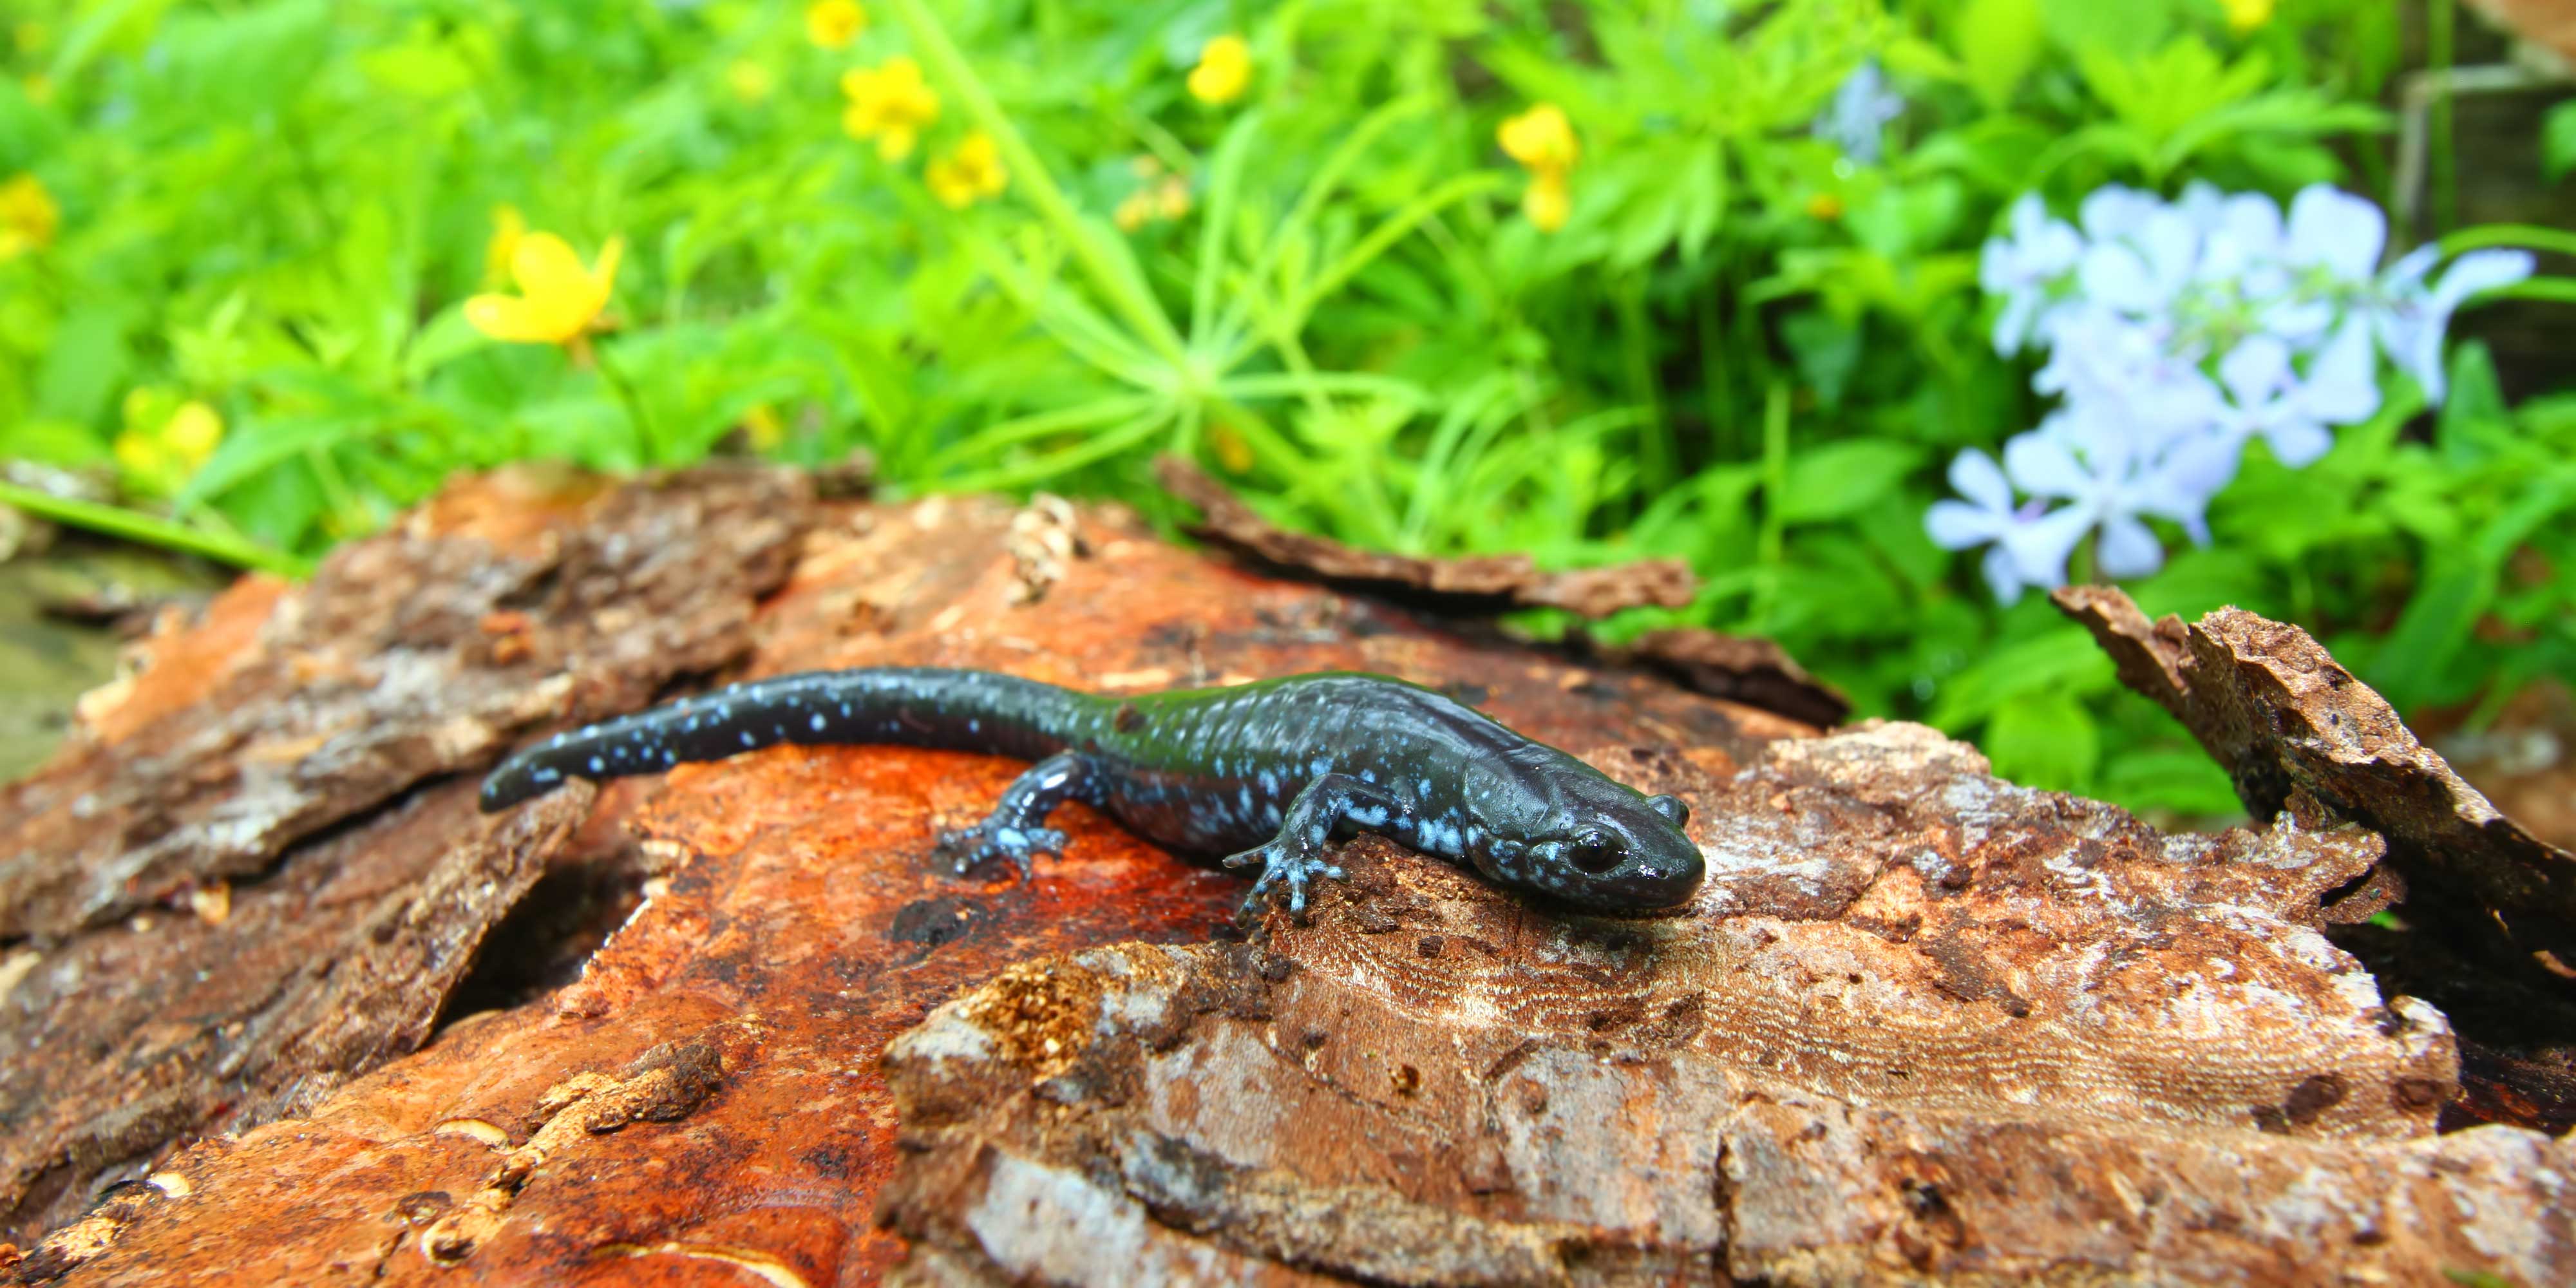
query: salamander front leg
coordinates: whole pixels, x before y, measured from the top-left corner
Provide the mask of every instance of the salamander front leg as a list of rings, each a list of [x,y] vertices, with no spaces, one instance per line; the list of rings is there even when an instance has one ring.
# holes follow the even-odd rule
[[[1313,877],[1345,878],[1345,872],[1324,859],[1326,844],[1337,826],[1345,823],[1364,830],[1386,832],[1396,829],[1407,812],[1402,801],[1390,793],[1349,774],[1327,773],[1312,780],[1291,803],[1277,835],[1264,845],[1229,856],[1221,862],[1230,869],[1260,863],[1264,869],[1238,909],[1238,919],[1252,915],[1265,895],[1283,884],[1288,891],[1291,913],[1304,913],[1309,882]]]
[[[953,860],[953,871],[961,875],[996,855],[1011,860],[1024,882],[1033,876],[1035,854],[1046,853],[1061,858],[1066,839],[1062,831],[1043,826],[1045,819],[1067,799],[1089,798],[1092,774],[1091,762],[1071,750],[1041,760],[1009,785],[990,814],[973,827],[941,832],[936,853]]]

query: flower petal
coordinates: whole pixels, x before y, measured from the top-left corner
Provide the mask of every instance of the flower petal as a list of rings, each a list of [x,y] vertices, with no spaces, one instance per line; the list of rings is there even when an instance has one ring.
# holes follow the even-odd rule
[[[2012,525],[2008,517],[1955,500],[1943,499],[1933,503],[1926,512],[1925,523],[1927,533],[1935,544],[1945,549],[1958,550],[1996,540]]]
[[[513,279],[523,294],[533,300],[541,300],[570,291],[587,290],[587,273],[574,249],[560,236],[547,232],[531,232],[520,238],[513,250],[511,265]]]
[[[2291,356],[2287,345],[2275,336],[2259,333],[2242,341],[2220,361],[2219,377],[2239,408],[2251,410],[2268,401],[2291,377]]]
[[[2160,542],[2145,524],[2131,515],[2113,515],[2105,519],[2095,553],[2097,567],[2108,577],[2125,578],[2149,575],[2160,569],[2164,561],[2164,552]]]
[[[2535,267],[2534,257],[2528,251],[2488,249],[2469,252],[2453,263],[2432,291],[2434,309],[2446,314],[2471,295],[2517,283],[2531,277]]]
[[[2293,418],[2278,422],[2266,428],[2262,435],[2280,463],[2289,468],[2303,468],[2325,455],[2333,445],[2333,434],[2324,426],[2312,420]]]
[[[1989,548],[1981,563],[1983,574],[2000,604],[2008,606],[2018,601],[2025,587],[2016,563],[2010,552],[2000,545]]]
[[[2041,432],[2025,432],[2008,441],[2005,448],[2004,465],[2009,476],[2024,492],[2037,496],[2074,499],[2094,491],[2094,479],[2065,444]]]
[[[2328,424],[2352,424],[2371,417],[2379,409],[2381,398],[2373,363],[2373,352],[2366,320],[2358,316],[2346,320],[2313,361],[2307,378],[2296,397],[2297,406],[2310,416]]]
[[[474,329],[493,339],[513,343],[553,343],[558,340],[548,316],[519,297],[486,294],[473,296],[464,303],[464,318]]]
[[[2312,184],[2293,196],[2285,233],[2288,251],[2297,262],[2324,265],[2344,279],[2357,282],[2369,279],[2386,242],[2386,218],[2375,204],[2326,184]]]
[[[2013,566],[2023,583],[2054,588],[2065,583],[2064,567],[2067,559],[2092,522],[2093,515],[2087,507],[2067,506],[2016,528],[2002,539],[2001,545],[2011,556]]]
[[[2013,504],[2011,489],[2003,471],[1988,454],[1979,449],[1969,448],[1959,452],[1948,469],[1947,477],[1954,489],[1982,510],[2008,514]]]

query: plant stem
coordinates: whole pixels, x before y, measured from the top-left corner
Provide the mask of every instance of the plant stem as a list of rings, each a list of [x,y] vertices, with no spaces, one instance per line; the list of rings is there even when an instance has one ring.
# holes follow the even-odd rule
[[[0,503],[61,523],[129,540],[206,557],[227,564],[299,579],[310,574],[312,563],[297,556],[246,541],[207,532],[171,520],[112,505],[56,496],[36,489],[0,482]]]
[[[629,417],[641,468],[651,468],[659,456],[658,443],[638,391],[610,359],[604,345],[595,347],[593,352],[597,367],[605,381],[619,398]]]
[[[1789,387],[1776,381],[1767,388],[1763,424],[1763,515],[1756,543],[1761,576],[1755,587],[1752,618],[1763,629],[1768,629],[1778,590],[1785,547],[1784,509],[1789,453]]]

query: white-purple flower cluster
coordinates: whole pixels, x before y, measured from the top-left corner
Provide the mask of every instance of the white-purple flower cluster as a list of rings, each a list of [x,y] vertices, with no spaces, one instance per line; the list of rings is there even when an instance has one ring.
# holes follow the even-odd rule
[[[2145,519],[2164,518],[2204,545],[2206,504],[2234,478],[2245,442],[2259,436],[2282,464],[2302,468],[2332,447],[2334,429],[2377,413],[2382,352],[2438,403],[2445,393],[2442,346],[2451,314],[2467,296],[2529,277],[2534,265],[2528,252],[2483,249],[2462,256],[2434,283],[2435,247],[2421,247],[2379,272],[2387,223],[2372,203],[2322,184],[2301,190],[2285,212],[2271,198],[2194,184],[2175,201],[2112,185],[2087,197],[2073,226],[2051,217],[2034,193],[2011,208],[2008,231],[1984,246],[1980,283],[2003,302],[1993,338],[1999,354],[2037,347],[2048,354],[2032,385],[2060,402],[2038,427],[2006,442],[2001,465],[1980,449],[1962,451],[1948,473],[1962,500],[1936,501],[1926,518],[1932,539],[1950,550],[1988,545],[1983,573],[2006,604],[2028,587],[2063,585],[2067,560],[2086,535],[2099,531],[2093,562],[2104,577],[2144,576],[2162,567],[2165,549]]]

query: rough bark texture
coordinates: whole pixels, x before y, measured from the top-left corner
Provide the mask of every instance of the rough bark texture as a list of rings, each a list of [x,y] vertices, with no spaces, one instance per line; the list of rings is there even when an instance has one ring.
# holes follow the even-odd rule
[[[809,501],[801,482],[785,473],[706,471],[669,486],[542,488],[530,476],[430,506],[390,532],[336,554],[309,585],[289,594],[276,581],[248,581],[216,609],[212,638],[191,637],[186,657],[146,670],[133,691],[99,695],[87,741],[70,758],[0,794],[0,937],[63,937],[205,884],[265,870],[293,842],[373,807],[431,776],[486,764],[527,728],[569,715],[586,718],[639,706],[675,676],[724,664],[740,652],[752,599],[783,576]]]
[[[2500,812],[2407,729],[2384,699],[2349,673],[2304,631],[2229,607],[2188,625],[2171,616],[2151,622],[2115,587],[2071,587],[2055,593],[2059,608],[2088,628],[2112,655],[2124,682],[2170,710],[2226,769],[2254,817],[2361,823],[2388,838],[2390,888],[2405,889],[2404,930],[2358,926],[2343,936],[2375,969],[2454,1012],[2461,1025],[2468,1087],[2457,1112],[2482,1120],[2536,1123],[2561,1132],[2576,1121],[2576,916],[2576,858]]]
[[[103,1181],[130,1174],[171,1142],[308,1108],[347,1076],[420,1044],[486,931],[512,909],[581,818],[587,791],[496,830],[475,813],[472,782],[442,776],[481,765],[540,722],[638,707],[676,675],[719,665],[747,648],[753,597],[783,579],[806,511],[802,484],[791,475],[711,472],[610,489],[510,475],[428,507],[393,532],[342,551],[303,589],[253,578],[220,599],[200,624],[148,640],[142,672],[90,696],[76,744],[50,768],[0,793],[0,937],[19,941],[0,961],[0,1232],[23,1238],[76,1212]]]
[[[1113,1282],[1975,1282],[2030,1274],[2070,1282],[2418,1282],[2457,1270],[2534,1284],[2576,1280],[2576,1150],[2513,1126],[2434,1133],[2459,1088],[2459,1050],[2440,1010],[2388,992],[2326,933],[2383,866],[2378,834],[2298,817],[2214,836],[2162,835],[2108,806],[1996,782],[1974,751],[1918,727],[1870,722],[1834,734],[1680,687],[1653,673],[1542,652],[1172,550],[1118,511],[941,500],[819,506],[786,582],[737,625],[750,655],[715,678],[872,663],[981,666],[1113,692],[1354,667],[1437,685],[1642,787],[1685,795],[1712,874],[1694,907],[1630,921],[1536,907],[1376,840],[1357,841],[1309,925],[1274,914],[1246,944],[1223,929],[1240,882],[1153,850],[1078,805],[1061,815],[1072,844],[1031,883],[950,877],[927,862],[933,828],[977,816],[1020,766],[993,758],[892,748],[776,748],[482,821],[462,812],[463,777],[392,789],[232,890],[227,928],[381,849],[437,856],[448,884],[499,873],[407,968],[354,944],[406,937],[427,885],[359,885],[319,916],[341,939],[288,953],[419,972],[415,995],[352,992],[353,1006],[446,1017],[425,1048],[387,1061],[417,1027],[349,1038],[319,1000],[295,1004],[340,1055],[309,1068],[271,1056],[220,1135],[137,1154],[93,1208],[31,1249],[17,1275],[65,1284]],[[60,1050],[224,1051],[224,1018],[171,993],[91,1008],[41,980],[90,978],[96,936],[191,935],[148,966],[171,979],[251,961],[244,945],[157,911],[154,920],[24,945],[6,1022],[47,1026],[44,1046],[8,1048],[9,1074],[74,1087]],[[208,679],[278,666],[277,633],[232,601],[93,716],[102,746],[133,705],[163,691],[152,721],[232,719]],[[518,512],[505,487],[469,483],[430,512]],[[273,720],[327,729],[337,707],[270,694]],[[119,863],[67,830],[56,866]],[[528,531],[565,531],[623,503],[530,518]],[[474,932],[486,942],[470,974],[441,967]],[[731,567],[702,573],[730,593],[750,590]],[[545,873],[500,917],[531,861]]]

